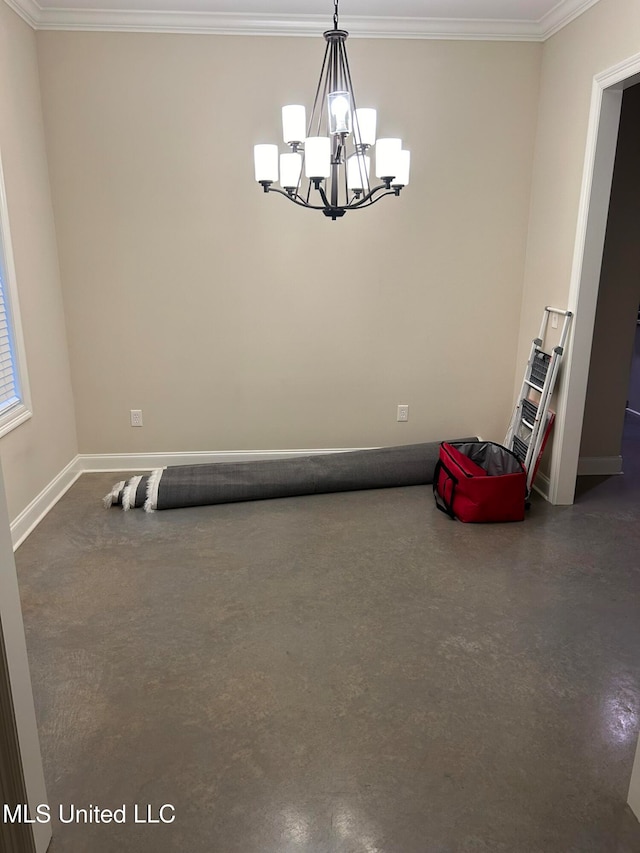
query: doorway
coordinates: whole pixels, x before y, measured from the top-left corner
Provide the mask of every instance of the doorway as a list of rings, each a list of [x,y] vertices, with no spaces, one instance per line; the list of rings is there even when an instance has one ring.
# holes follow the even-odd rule
[[[565,377],[558,402],[557,433],[551,463],[549,499],[555,504],[571,504],[574,500],[580,455],[595,327],[610,201],[624,92],[640,82],[640,53],[598,75],[593,80],[588,134],[568,303],[576,316],[565,369]]]
[[[632,358],[627,395],[627,410],[629,414],[636,416],[640,419],[640,308],[639,306],[634,339],[634,348]]]
[[[640,83],[625,89],[623,93],[598,291],[581,440],[578,474],[609,475],[623,473],[623,437],[630,427],[627,411],[630,392],[634,397],[635,411],[640,411],[640,375],[636,392],[632,371],[640,292],[640,160],[637,141],[640,137]],[[635,445],[627,441],[625,453],[630,455]]]

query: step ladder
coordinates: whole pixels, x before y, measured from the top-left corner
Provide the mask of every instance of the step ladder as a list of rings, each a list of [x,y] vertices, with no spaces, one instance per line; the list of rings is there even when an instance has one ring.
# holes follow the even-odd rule
[[[521,388],[504,444],[509,449],[515,454],[527,470],[527,493],[531,493],[531,488],[554,415],[549,409],[550,402],[573,316],[572,312],[547,306],[544,310],[539,336],[533,340],[530,354]],[[563,324],[558,345],[549,354],[544,348],[550,317],[564,317]]]

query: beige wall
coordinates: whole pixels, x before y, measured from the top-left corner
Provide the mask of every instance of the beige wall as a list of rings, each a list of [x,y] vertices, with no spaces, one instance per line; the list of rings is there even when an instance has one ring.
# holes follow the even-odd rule
[[[635,86],[624,93],[598,297],[580,453],[581,457],[616,457],[620,455],[631,360],[633,352],[640,292],[640,158],[638,154],[638,140],[640,136],[640,86]]]
[[[635,0],[601,0],[544,44],[540,91],[540,99],[531,200],[531,212],[520,333],[519,360],[525,360],[532,337],[536,334],[543,305],[551,303],[564,308],[568,303],[586,145],[593,76],[640,52],[640,4]],[[577,315],[574,332],[580,340],[590,342],[589,317]],[[568,438],[577,446],[580,441],[580,429]],[[583,367],[586,376],[588,356]]]
[[[334,223],[262,192],[253,180],[253,141],[279,141],[279,107],[286,102],[308,102],[316,85],[323,48],[322,39],[42,32],[37,35],[49,161],[58,237],[80,451],[117,452],[356,446],[401,443],[475,433],[501,441],[510,415],[523,274],[541,50],[540,44],[440,41],[350,40],[350,57],[359,104],[379,107],[381,135],[402,135],[413,152],[412,184],[402,196]],[[143,408],[144,428],[129,427],[129,409]],[[396,404],[410,404],[410,423],[396,424]]]
[[[56,246],[45,150],[38,76],[35,33],[5,4],[0,2],[0,139],[21,314],[24,332],[34,417],[0,439],[0,454],[4,472],[10,519],[14,518],[71,460],[77,452],[74,416]]]

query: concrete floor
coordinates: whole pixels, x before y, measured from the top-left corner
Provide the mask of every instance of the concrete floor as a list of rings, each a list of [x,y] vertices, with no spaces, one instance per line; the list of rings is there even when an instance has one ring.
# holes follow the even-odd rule
[[[640,464],[626,475],[583,489],[575,507],[555,508],[536,500],[524,524],[474,526],[453,522],[435,510],[429,487],[325,495],[150,514],[103,509],[100,499],[118,477],[111,474],[84,475],[16,553],[49,796],[54,809],[127,806],[127,824],[62,824],[55,819],[51,853],[473,853],[638,853],[640,826],[625,804],[640,718]],[[158,806],[174,805],[176,822],[164,825],[134,824],[133,804]],[[640,428],[630,445],[640,452]]]

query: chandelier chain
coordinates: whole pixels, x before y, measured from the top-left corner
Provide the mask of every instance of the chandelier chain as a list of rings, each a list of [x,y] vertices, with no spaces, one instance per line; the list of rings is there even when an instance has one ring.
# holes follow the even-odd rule
[[[334,14],[333,19],[334,25],[334,29],[338,30],[338,6],[339,0],[334,0]]]

